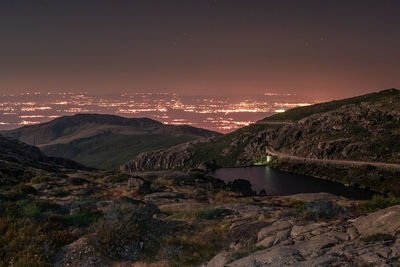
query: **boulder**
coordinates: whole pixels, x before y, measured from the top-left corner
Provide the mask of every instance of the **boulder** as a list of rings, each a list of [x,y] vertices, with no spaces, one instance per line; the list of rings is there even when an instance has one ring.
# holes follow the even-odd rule
[[[350,239],[349,235],[347,233],[343,232],[336,231],[332,231],[327,234],[327,235],[332,237],[341,241],[346,241]]]
[[[223,251],[219,253],[204,267],[218,267],[225,266],[225,263],[228,261],[229,253],[225,251]]]
[[[262,228],[258,233],[258,241],[260,241],[269,236],[280,231],[285,230],[291,228],[292,225],[288,222],[284,220],[280,220],[273,223],[273,224],[267,227]]]
[[[249,222],[241,224],[233,228],[232,228],[229,240],[231,247],[242,248],[250,246],[254,244],[257,240],[257,235],[258,231],[267,225],[267,223],[263,221],[255,221],[253,222]]]
[[[395,235],[400,228],[400,205],[398,205],[369,214],[369,215],[357,218],[353,223],[354,227],[356,228],[360,235],[365,236],[363,237],[379,234],[386,234]]]
[[[290,235],[290,231],[291,231],[290,229],[286,229],[286,230],[279,231],[276,235],[275,241],[274,241],[273,245],[275,245],[283,241],[287,240]]]
[[[266,237],[266,238],[260,241],[255,245],[261,247],[269,248],[274,245],[275,239],[276,241],[276,236],[274,235],[272,236]]]
[[[354,240],[359,237],[359,235],[354,227],[350,227],[346,229],[346,231],[349,236],[350,240]]]
[[[321,250],[330,247],[336,244],[338,242],[335,238],[324,235],[319,235],[313,237],[306,241],[302,242],[300,247],[299,248],[300,251],[303,256],[307,256],[313,254],[321,255]]]
[[[262,250],[254,253],[246,257],[233,262],[226,266],[233,267],[247,267],[270,266],[287,266],[289,265],[296,266],[302,259],[297,249],[290,247],[282,247],[278,246],[267,250]]]

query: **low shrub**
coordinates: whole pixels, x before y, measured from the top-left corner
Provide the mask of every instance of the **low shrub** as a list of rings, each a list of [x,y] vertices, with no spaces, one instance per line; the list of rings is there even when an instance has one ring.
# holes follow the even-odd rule
[[[13,201],[15,201],[28,198],[30,196],[28,195],[33,195],[37,193],[37,191],[32,187],[28,185],[23,184],[19,184],[15,186],[6,191],[4,195],[6,199]]]
[[[127,174],[118,174],[107,178],[107,182],[116,183],[120,183],[128,181],[128,180],[131,176]]]
[[[82,227],[88,227],[100,219],[102,214],[99,212],[86,213],[84,212],[76,212],[68,215],[66,215],[62,218],[67,226]]]
[[[126,260],[135,261],[139,259],[146,253],[152,253],[158,249],[162,234],[164,233],[165,224],[161,221],[152,218],[152,214],[148,214],[148,209],[146,205],[125,204],[121,205],[110,206],[105,213],[103,220],[96,225],[93,233],[88,236],[88,242],[94,246],[100,254],[115,260]]]
[[[208,220],[219,219],[232,214],[233,212],[232,210],[226,209],[214,208],[216,209],[207,209],[196,211],[183,211],[169,217],[171,219],[186,219],[195,218],[199,219]]]
[[[362,211],[367,212],[373,212],[382,209],[392,206],[396,205],[400,205],[400,197],[389,196],[387,197],[380,195],[374,195],[372,199],[364,202],[361,205],[361,207]]]
[[[337,218],[343,211],[339,206],[335,205],[330,201],[316,201],[318,202],[313,202],[305,203],[298,208],[298,210],[302,215],[304,219],[309,221],[312,220],[328,220],[330,219]]]
[[[153,192],[151,187],[151,183],[149,181],[145,180],[144,180],[142,185],[139,188],[137,192],[142,195],[149,194]]]
[[[29,204],[25,206],[24,206],[22,210],[22,215],[25,217],[31,218],[32,217],[39,217],[41,214],[41,212],[39,208],[33,204]]]
[[[236,179],[233,181],[228,183],[227,186],[232,192],[239,192],[243,194],[245,196],[251,196],[256,194],[255,191],[252,190],[252,186],[250,182],[248,180],[240,179]]]
[[[282,206],[287,207],[293,208],[297,210],[301,210],[304,206],[305,203],[302,201],[291,199],[287,202],[282,204]]]
[[[51,177],[43,175],[36,175],[38,176],[34,176],[31,180],[32,183],[35,184],[50,182],[52,179]]]
[[[230,215],[234,212],[233,211],[228,209],[223,209],[217,208],[215,209],[209,209],[201,210],[196,212],[195,215],[197,218],[202,219],[209,220],[222,218],[226,216]]]
[[[38,223],[33,219],[19,218],[0,218],[0,266],[50,266],[49,262],[56,250],[58,248],[73,241],[74,237],[67,231],[65,231],[61,225],[57,225],[52,222]]]
[[[303,214],[303,219],[306,221],[313,221],[317,219],[317,216],[315,212],[313,211],[307,210],[309,211],[305,211]]]
[[[214,225],[212,226],[200,227],[199,229],[193,232],[192,231],[176,236],[175,235],[164,241],[159,251],[158,257],[162,259],[168,259],[169,266],[198,266],[202,263],[206,262],[211,259],[225,246],[227,241],[228,227],[225,225]]]
[[[72,178],[71,180],[71,184],[75,186],[77,186],[92,183],[88,180],[83,178]]]
[[[69,195],[69,192],[61,188],[58,188],[54,190],[53,195],[53,196],[58,197],[65,197]]]

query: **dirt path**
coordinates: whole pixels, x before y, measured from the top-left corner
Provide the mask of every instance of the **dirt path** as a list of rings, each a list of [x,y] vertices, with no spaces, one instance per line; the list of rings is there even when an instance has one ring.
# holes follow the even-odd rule
[[[320,163],[327,164],[346,166],[360,166],[369,165],[380,168],[390,169],[398,171],[400,171],[400,164],[389,163],[375,162],[361,161],[341,160],[325,159],[305,158],[291,155],[284,153],[278,152],[270,148],[266,148],[267,153],[270,155],[282,158],[287,158],[295,161],[304,162]]]

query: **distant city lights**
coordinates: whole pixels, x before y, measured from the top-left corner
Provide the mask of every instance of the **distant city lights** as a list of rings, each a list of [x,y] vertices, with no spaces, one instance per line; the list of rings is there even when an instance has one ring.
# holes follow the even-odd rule
[[[100,96],[90,95],[85,92],[74,93],[70,92],[40,92],[36,91],[17,94],[6,94],[0,95],[0,130],[15,128],[20,126],[41,123],[62,116],[80,113],[89,113],[112,114],[128,117],[148,117],[169,125],[192,125],[198,127],[205,128],[226,133],[250,124],[275,113],[280,113],[291,108],[305,106],[319,102],[314,100],[304,99],[294,94],[265,93],[261,95],[245,97],[198,96],[194,97],[169,93],[127,93],[116,95]]]

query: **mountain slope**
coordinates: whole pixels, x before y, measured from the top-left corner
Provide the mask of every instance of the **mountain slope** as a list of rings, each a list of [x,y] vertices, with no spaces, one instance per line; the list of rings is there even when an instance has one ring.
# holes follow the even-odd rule
[[[330,111],[335,110],[346,105],[359,105],[362,103],[370,103],[379,102],[386,99],[399,96],[399,90],[393,88],[390,89],[350,98],[311,105],[309,106],[299,107],[288,110],[285,112],[276,114],[266,118],[259,122],[268,121],[297,121],[312,115]]]
[[[140,153],[151,150],[165,148],[199,138],[206,138],[220,135],[214,132],[189,126],[179,126],[165,125],[159,122],[146,118],[125,118],[113,115],[91,114],[78,114],[78,115],[62,117],[49,122],[36,125],[28,126],[9,131],[3,132],[4,135],[11,136],[29,144],[36,145],[47,155],[52,156],[68,158],[89,166],[108,169],[116,168]]]
[[[250,165],[254,162],[253,159],[247,162],[246,158],[248,147],[252,146],[253,141],[255,136],[266,131],[271,131],[280,125],[254,124],[247,126],[228,134],[210,139],[193,141],[175,146],[170,148],[142,153],[135,157],[127,164],[120,166],[122,170],[130,172],[148,170],[178,169],[189,170],[187,169],[221,166],[230,167]]]
[[[63,169],[76,169],[87,170],[89,169],[75,162],[65,159],[61,158],[49,157],[45,156],[37,147],[26,144],[13,138],[7,137],[0,135],[0,168],[4,169],[9,168],[19,168],[21,169],[30,168],[48,171],[57,171]]]
[[[162,169],[183,169],[211,167],[232,167],[262,164],[271,149],[280,153],[306,159],[347,160],[370,162],[379,162],[400,164],[400,91],[395,89],[388,89],[380,92],[352,98],[293,109],[270,117],[226,135],[201,142],[193,142],[181,145],[168,149],[140,154],[129,163],[120,168],[125,171],[130,172],[141,170]],[[329,178],[329,174],[320,175],[316,172],[312,175]],[[375,179],[379,181],[381,174],[376,174]],[[296,172],[296,170],[287,168],[288,171]]]

